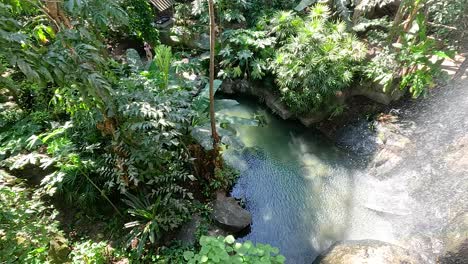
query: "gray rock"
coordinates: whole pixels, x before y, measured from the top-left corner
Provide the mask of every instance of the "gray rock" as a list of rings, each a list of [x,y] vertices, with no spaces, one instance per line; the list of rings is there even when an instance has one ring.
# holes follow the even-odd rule
[[[6,168],[9,173],[17,177],[25,179],[36,185],[40,184],[42,179],[46,176],[57,170],[54,166],[54,160],[46,155],[33,152],[28,154],[20,154],[9,158],[5,160],[0,163],[0,167]],[[43,164],[49,164],[45,169]]]
[[[224,80],[221,86],[221,91],[227,94],[242,94],[256,97],[265,103],[265,104],[271,111],[285,120],[292,119],[297,119],[304,125],[308,127],[325,119],[328,115],[324,113],[312,113],[301,115],[296,115],[290,111],[289,107],[283,103],[279,96],[270,89],[265,88],[257,86],[250,82],[246,80]]]
[[[229,235],[229,232],[226,231],[219,227],[213,225],[211,226],[210,226],[208,230],[207,235],[215,237],[221,236],[225,236]]]
[[[212,218],[217,225],[227,231],[236,233],[244,229],[250,225],[252,221],[251,214],[247,210],[243,209],[233,197],[218,197],[216,200],[212,214]]]
[[[384,88],[381,84],[374,82],[370,81],[368,82],[364,82],[357,86],[349,90],[346,97],[355,96],[364,96],[376,102],[387,105],[394,101],[399,100],[405,93],[395,85],[399,83],[397,82],[391,86],[393,87],[387,88],[388,92],[384,92]]]
[[[420,255],[398,246],[385,242],[373,240],[359,240],[355,241],[346,241],[338,242],[333,245],[325,252],[320,255],[312,264],[415,264],[424,263]]]
[[[382,16],[396,13],[401,2],[401,0],[374,1],[370,2],[366,0],[358,0],[354,1],[355,6],[353,17],[353,23],[358,23],[361,17],[365,17],[370,19],[382,17]]]
[[[212,224],[208,224],[205,219],[203,219],[199,214],[195,214],[190,221],[181,226],[177,233],[175,235],[174,239],[181,241],[183,245],[194,246],[197,242],[197,232],[202,225],[207,225],[207,231],[206,235],[217,237],[220,236],[226,236],[230,234],[219,227]]]
[[[465,212],[460,214],[451,221],[449,225],[444,231],[444,239],[445,249],[440,258],[439,259],[439,263],[446,264],[464,264],[468,263],[468,213]]]
[[[183,244],[188,245],[194,245],[196,242],[196,233],[202,221],[202,219],[199,215],[195,214],[190,221],[186,223],[180,228],[175,237],[176,240],[180,240]]]

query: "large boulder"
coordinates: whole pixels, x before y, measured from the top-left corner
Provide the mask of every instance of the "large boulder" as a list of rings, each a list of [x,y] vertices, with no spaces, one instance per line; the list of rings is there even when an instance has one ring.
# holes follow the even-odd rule
[[[218,196],[217,200],[215,202],[214,208],[212,214],[212,218],[217,225],[229,232],[235,233],[240,231],[246,228],[251,224],[252,220],[251,214],[240,206],[236,199],[232,197],[222,197]]]
[[[385,242],[373,240],[358,240],[356,241],[346,241],[338,242],[333,245],[325,252],[320,255],[312,264],[392,264],[414,264],[425,263],[419,255],[401,247]]]

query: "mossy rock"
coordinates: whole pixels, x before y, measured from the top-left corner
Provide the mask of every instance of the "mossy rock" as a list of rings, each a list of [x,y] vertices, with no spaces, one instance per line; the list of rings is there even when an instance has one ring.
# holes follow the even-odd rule
[[[50,240],[49,245],[48,256],[48,260],[52,263],[66,263],[70,262],[69,255],[71,251],[70,247],[69,247],[67,239],[60,235],[56,235]]]

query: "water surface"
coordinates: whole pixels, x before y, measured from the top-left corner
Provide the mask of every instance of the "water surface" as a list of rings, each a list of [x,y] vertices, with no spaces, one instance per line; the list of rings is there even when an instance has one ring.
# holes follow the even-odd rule
[[[241,104],[227,111],[230,115],[244,117],[261,114],[266,117],[267,125],[258,127],[236,126],[237,134],[249,150],[241,152],[229,151],[225,154],[225,159],[242,173],[232,192],[233,196],[243,199],[253,218],[251,232],[241,239],[270,244],[279,248],[290,264],[310,263],[333,243],[340,240],[374,239],[396,244],[420,253],[427,263],[435,263],[436,257],[445,247],[446,230],[459,218],[467,214],[468,168],[468,80],[461,84],[449,86],[427,99],[397,109],[400,121],[411,142],[399,156],[394,167],[383,176],[367,167],[372,155],[366,160],[339,149],[317,132],[294,123],[281,120],[251,101],[242,100]],[[463,235],[460,230],[455,230],[455,235]]]

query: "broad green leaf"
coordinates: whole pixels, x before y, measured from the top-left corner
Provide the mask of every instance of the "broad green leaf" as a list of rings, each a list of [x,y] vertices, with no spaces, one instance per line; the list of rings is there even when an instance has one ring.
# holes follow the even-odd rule
[[[194,253],[191,251],[185,251],[183,255],[184,259],[188,261],[189,260],[193,258],[194,257]]]
[[[451,59],[451,57],[449,55],[442,51],[437,51],[433,54],[436,56],[440,58],[447,59]]]
[[[235,242],[235,238],[231,235],[227,236],[224,240],[227,244],[233,244]]]

